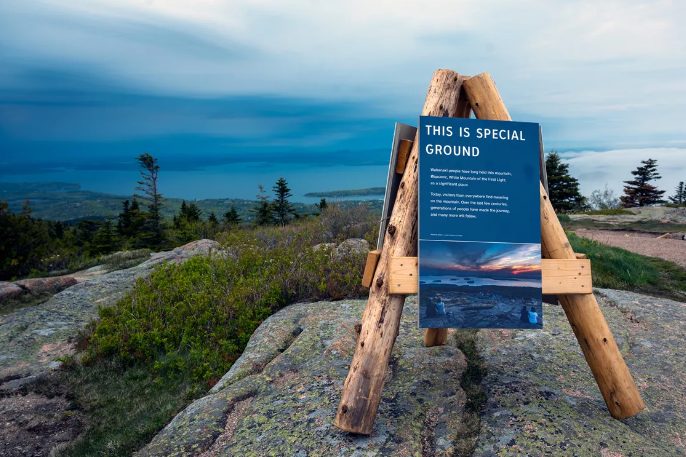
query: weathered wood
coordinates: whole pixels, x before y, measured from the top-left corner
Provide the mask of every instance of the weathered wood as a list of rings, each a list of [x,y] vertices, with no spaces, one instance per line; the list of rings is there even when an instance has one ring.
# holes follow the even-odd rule
[[[428,328],[424,333],[423,342],[425,347],[441,346],[446,344],[448,337],[448,328]]]
[[[560,295],[559,299],[610,412],[613,417],[621,419],[635,415],[645,407],[637,388],[612,334],[593,294],[586,295]],[[468,79],[462,84],[477,119],[512,120],[490,76],[485,73]],[[576,256],[548,198],[546,191],[541,184],[540,189],[540,200],[542,235],[542,250],[545,257],[560,259],[574,259]]]
[[[398,152],[395,170],[395,172],[399,174],[403,174],[406,167],[409,156],[413,145],[413,141],[409,140],[400,140],[398,148]]]
[[[589,259],[574,259],[542,259],[542,293],[551,295],[574,294],[592,294],[592,283],[591,264]]]
[[[364,270],[361,283],[365,287],[370,287],[372,282],[375,271],[381,254],[381,250],[373,250],[368,252],[368,253]]]
[[[381,256],[373,280],[367,305],[363,315],[362,327],[348,375],[346,379],[334,423],[340,429],[355,433],[370,434],[374,423],[393,345],[398,333],[399,324],[405,297],[401,295],[390,295],[388,287],[388,266],[391,258],[401,256],[416,256],[417,248],[418,142],[416,136],[398,191],[390,220],[386,230]],[[448,70],[437,70],[433,75],[421,115],[440,116],[457,116],[469,110],[466,100],[460,96],[463,77],[455,72]]]
[[[410,257],[395,257],[390,259],[389,270],[389,294],[414,294],[418,293],[418,257],[414,256]]]
[[[590,259],[541,259],[542,289],[542,294],[592,294],[592,280]],[[389,269],[389,275],[390,281],[389,288],[390,294],[418,294],[418,257],[396,257],[391,259]]]

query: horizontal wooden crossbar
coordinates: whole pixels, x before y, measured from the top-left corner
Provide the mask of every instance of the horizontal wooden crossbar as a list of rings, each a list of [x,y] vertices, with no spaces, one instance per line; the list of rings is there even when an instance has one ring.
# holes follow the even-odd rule
[[[542,273],[542,293],[558,295],[569,294],[592,294],[591,264],[589,259],[541,259]],[[392,257],[390,262],[389,271],[390,284],[389,289],[391,294],[416,294],[418,290],[418,270],[417,257]]]

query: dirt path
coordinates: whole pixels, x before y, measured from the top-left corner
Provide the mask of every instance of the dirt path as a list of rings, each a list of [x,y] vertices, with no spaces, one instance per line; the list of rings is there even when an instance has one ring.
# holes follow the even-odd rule
[[[579,229],[575,231],[577,235],[597,241],[604,244],[621,248],[643,255],[662,258],[673,262],[681,266],[686,268],[686,241],[675,239],[659,238],[655,235],[636,232],[597,230]]]

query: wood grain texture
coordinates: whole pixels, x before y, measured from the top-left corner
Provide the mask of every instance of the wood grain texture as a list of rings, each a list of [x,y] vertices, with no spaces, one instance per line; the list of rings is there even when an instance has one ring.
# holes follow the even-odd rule
[[[434,329],[426,329],[423,340],[424,346],[428,347],[445,345],[447,343],[448,335],[448,328],[436,328]]]
[[[541,259],[542,289],[542,294],[592,294],[592,280],[590,259]],[[391,294],[418,294],[418,257],[397,257],[391,259],[389,270],[390,285],[389,290]]]
[[[624,419],[635,415],[645,408],[643,401],[612,334],[593,294],[586,295],[560,295],[559,299],[609,410],[612,416],[618,419]],[[486,72],[466,80],[463,85],[476,117],[480,119],[503,120],[512,120],[491,78]],[[540,190],[540,201],[542,240],[542,252],[545,257],[557,259],[575,259],[576,256],[555,213],[545,190],[541,183]]]
[[[368,252],[364,270],[361,283],[365,287],[370,287],[372,282],[375,271],[381,254],[381,250],[373,250]]]
[[[370,435],[375,420],[391,353],[397,335],[405,296],[389,294],[388,267],[391,258],[402,256],[417,256],[418,140],[416,136],[398,191],[392,214],[386,230],[382,253],[374,275],[367,304],[362,321],[362,327],[348,375],[345,381],[334,425],[345,431]],[[470,111],[462,89],[463,77],[452,70],[437,70],[432,78],[421,114],[432,116],[457,116]]]

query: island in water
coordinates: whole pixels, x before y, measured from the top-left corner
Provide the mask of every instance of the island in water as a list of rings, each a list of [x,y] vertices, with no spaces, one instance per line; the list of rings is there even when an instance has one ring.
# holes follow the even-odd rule
[[[340,190],[317,192],[311,192],[304,195],[306,197],[331,198],[356,197],[361,196],[383,196],[385,193],[385,187],[371,187],[369,188]]]

